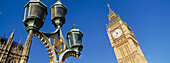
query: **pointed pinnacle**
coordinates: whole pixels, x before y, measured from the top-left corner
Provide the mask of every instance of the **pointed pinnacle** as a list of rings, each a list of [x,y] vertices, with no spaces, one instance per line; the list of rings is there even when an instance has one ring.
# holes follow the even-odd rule
[[[111,5],[107,4],[109,8],[111,7],[109,6]]]
[[[15,32],[15,28],[14,27],[13,34]]]
[[[113,12],[111,9],[109,4],[108,3],[109,13]]]
[[[10,38],[13,38],[15,30],[16,29],[14,29],[10,36]]]
[[[21,43],[22,39],[20,39],[19,46]]]
[[[15,30],[15,28],[12,33],[11,34],[11,35],[14,34]]]

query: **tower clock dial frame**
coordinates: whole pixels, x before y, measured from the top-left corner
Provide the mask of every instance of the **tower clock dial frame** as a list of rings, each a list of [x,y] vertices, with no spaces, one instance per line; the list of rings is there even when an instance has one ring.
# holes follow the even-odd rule
[[[123,30],[119,27],[117,28],[115,28],[111,33],[111,35],[113,39],[116,39],[122,36],[123,34]]]

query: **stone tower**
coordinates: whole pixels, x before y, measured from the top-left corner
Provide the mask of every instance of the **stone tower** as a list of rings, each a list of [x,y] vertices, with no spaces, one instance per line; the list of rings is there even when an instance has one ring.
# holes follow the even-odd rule
[[[0,55],[0,60],[2,63],[6,63],[7,61],[8,55],[12,45],[14,34],[15,29],[11,34],[9,38],[3,48],[1,47],[3,49],[2,52],[1,57]],[[3,52],[3,50],[4,50],[4,51]],[[6,50],[6,51],[5,52],[5,50]]]
[[[27,38],[25,42],[25,45],[23,50],[22,55],[20,62],[21,63],[27,63],[29,55],[31,45],[32,41],[32,36],[33,32],[31,31],[27,36]]]
[[[13,31],[8,39],[3,37],[0,37],[0,63],[19,63],[20,59],[22,55],[21,55],[23,50],[23,46],[21,45],[21,41],[18,45],[17,42],[13,41],[14,33],[14,31]]]
[[[121,20],[119,16],[113,11],[111,9],[108,3],[109,11],[109,16],[108,14],[109,21],[109,25],[107,27],[107,33],[109,37],[110,41],[111,44],[114,50],[118,63],[147,63],[147,61],[139,46],[139,45],[134,35],[132,30],[131,29],[125,22]]]
[[[32,35],[28,34],[27,38],[25,42],[25,46],[22,46],[21,44],[21,40],[19,43],[15,41],[13,41],[14,33],[14,31],[13,31],[10,36],[9,38],[0,37],[0,63],[27,63],[29,54],[30,48],[32,41]]]

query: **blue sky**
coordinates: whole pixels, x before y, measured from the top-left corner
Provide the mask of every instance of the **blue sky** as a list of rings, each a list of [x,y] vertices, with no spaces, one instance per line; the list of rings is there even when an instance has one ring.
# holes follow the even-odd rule
[[[79,59],[75,59],[74,57],[70,57],[66,59],[65,63],[117,63],[117,61],[113,50],[111,47],[109,39],[107,35],[106,26],[107,25],[104,25],[109,23],[107,15],[108,15],[109,11],[107,4],[109,3],[112,10],[113,10],[119,15],[121,19],[127,23],[132,29],[146,58],[148,62],[149,63],[168,63],[170,62],[169,57],[170,49],[170,32],[170,24],[169,26],[170,20],[170,1],[168,0],[62,0],[62,3],[67,7],[68,11],[66,18],[66,21],[62,28],[62,31],[65,37],[66,37],[67,32],[71,30],[72,26],[72,24],[76,24],[76,28],[78,28],[84,33],[83,42],[84,47],[82,53],[81,51],[82,54]],[[24,45],[24,42],[28,33],[27,33],[23,23],[24,11],[24,7],[29,0],[0,0],[0,36],[7,34],[5,37],[9,37],[10,33],[15,29],[15,34],[14,41],[18,41],[18,43],[21,38]],[[40,40],[35,37],[34,36],[33,40],[29,57],[28,63],[48,63],[49,61],[49,56],[47,51],[43,44],[40,41]],[[48,13],[43,27],[39,30],[47,32],[51,32],[55,29],[53,25],[52,25],[50,13],[50,7],[57,1],[55,0],[42,0],[43,3],[47,5]]]

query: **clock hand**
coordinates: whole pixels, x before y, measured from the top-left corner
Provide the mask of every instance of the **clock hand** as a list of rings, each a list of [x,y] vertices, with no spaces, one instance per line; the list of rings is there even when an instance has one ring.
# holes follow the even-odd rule
[[[116,35],[117,34],[119,33],[115,31]]]

